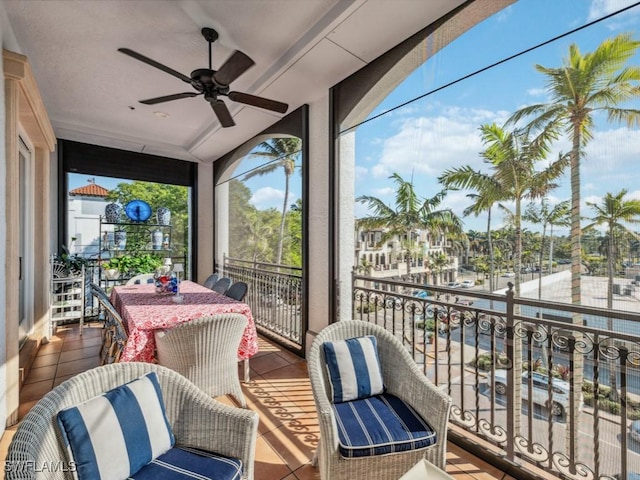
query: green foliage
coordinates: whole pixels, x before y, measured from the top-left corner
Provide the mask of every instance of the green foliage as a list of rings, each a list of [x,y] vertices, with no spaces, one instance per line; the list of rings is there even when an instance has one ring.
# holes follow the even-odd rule
[[[108,193],[107,200],[117,202],[124,206],[131,200],[138,199],[145,201],[151,206],[153,214],[147,223],[156,223],[155,213],[159,207],[167,207],[171,212],[171,256],[188,258],[189,216],[189,187],[138,181],[134,181],[130,183],[123,182]],[[150,234],[147,230],[133,227],[125,227],[127,234],[127,250],[136,253],[147,248],[150,238]]]
[[[359,313],[364,313],[362,314],[371,313],[377,311],[378,307],[375,303],[364,303],[357,305],[356,310]]]
[[[66,252],[55,256],[54,260],[58,262],[63,263],[68,271],[73,271],[77,272],[81,271],[82,267],[87,265],[87,260],[83,257],[75,255],[71,255]]]
[[[476,359],[471,362],[473,366],[477,366],[478,369],[482,371],[491,371],[493,367],[493,357],[489,353],[480,354]],[[496,368],[504,368],[509,364],[508,360],[504,354],[499,353],[496,359]]]
[[[132,275],[155,272],[157,268],[163,265],[163,258],[157,255],[146,253],[145,254],[129,255],[124,255],[112,258],[106,261],[101,264],[102,268],[107,269],[116,269],[122,273]]]

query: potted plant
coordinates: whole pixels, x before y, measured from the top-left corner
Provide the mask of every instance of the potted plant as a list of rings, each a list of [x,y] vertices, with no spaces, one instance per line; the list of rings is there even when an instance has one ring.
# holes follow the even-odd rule
[[[119,266],[120,266],[119,258],[115,257],[101,263],[101,267],[105,273],[105,277],[109,280],[115,280],[119,278],[120,274]]]
[[[67,272],[74,272],[79,273],[82,269],[82,267],[87,265],[87,260],[84,258],[77,255],[71,255],[64,251],[61,255],[56,255],[55,260],[64,264]]]

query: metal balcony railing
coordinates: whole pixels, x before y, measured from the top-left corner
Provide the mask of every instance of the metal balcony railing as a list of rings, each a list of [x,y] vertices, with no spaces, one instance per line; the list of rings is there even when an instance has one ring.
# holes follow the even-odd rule
[[[640,471],[640,445],[630,433],[631,421],[640,418],[640,314],[515,297],[511,288],[505,295],[483,293],[472,290],[422,286],[353,274],[353,318],[382,325],[401,339],[427,377],[453,397],[450,437],[494,457],[498,462],[520,470],[524,478],[605,479],[625,479]]]
[[[302,313],[302,269],[297,267],[249,261],[224,257],[224,275],[229,277],[234,281],[245,281],[249,287],[245,301],[250,305],[256,326],[259,332],[274,339],[283,345],[299,354],[303,354],[304,338],[306,331],[306,325]]]

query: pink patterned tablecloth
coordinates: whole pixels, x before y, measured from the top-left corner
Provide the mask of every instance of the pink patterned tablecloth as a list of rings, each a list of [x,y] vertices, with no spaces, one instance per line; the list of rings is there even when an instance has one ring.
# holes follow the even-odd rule
[[[257,353],[258,349],[257,333],[250,308],[247,304],[225,296],[192,281],[183,281],[180,285],[180,293],[184,298],[182,303],[175,303],[172,295],[163,295],[155,294],[155,284],[145,284],[113,287],[111,294],[111,301],[121,316],[128,329],[129,337],[121,357],[121,361],[133,361],[154,362],[155,341],[154,330],[167,329],[199,317],[224,313],[242,313],[248,318],[248,324],[243,335],[238,352],[239,361],[249,358]]]

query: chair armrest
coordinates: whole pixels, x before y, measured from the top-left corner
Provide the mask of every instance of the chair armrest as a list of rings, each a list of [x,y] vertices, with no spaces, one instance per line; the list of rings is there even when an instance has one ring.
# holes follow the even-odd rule
[[[255,448],[259,418],[256,412],[225,405],[212,399],[207,398],[208,402],[197,402],[185,403],[181,413],[172,426],[177,445],[190,446],[242,459],[245,463],[249,458],[253,459],[255,452]]]
[[[405,379],[402,383],[400,389],[394,392],[390,392],[401,398],[411,405],[435,430],[441,439],[446,439],[447,427],[452,400],[447,394],[438,388],[421,372],[417,368],[405,373]]]
[[[177,446],[189,446],[241,459],[244,465],[244,478],[253,479],[253,473],[259,416],[256,412],[226,405],[214,400],[190,382],[185,379],[179,384],[175,383],[175,388],[163,386],[163,394],[168,417],[175,437]]]

